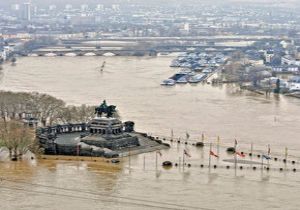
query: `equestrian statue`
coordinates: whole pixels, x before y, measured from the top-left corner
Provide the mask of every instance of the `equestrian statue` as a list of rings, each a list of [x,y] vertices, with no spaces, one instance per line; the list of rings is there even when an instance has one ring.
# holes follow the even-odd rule
[[[113,117],[113,116],[116,111],[116,106],[112,105],[108,106],[106,102],[106,100],[104,100],[101,105],[95,108],[95,115],[96,113],[98,117],[102,117],[102,114],[106,114],[106,117],[109,118]]]

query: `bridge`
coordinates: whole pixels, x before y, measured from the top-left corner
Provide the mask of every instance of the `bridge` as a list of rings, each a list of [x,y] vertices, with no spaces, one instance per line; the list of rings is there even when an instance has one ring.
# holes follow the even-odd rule
[[[151,42],[160,41],[158,42],[167,41],[212,41],[216,42],[233,41],[252,41],[267,40],[271,41],[272,40],[284,40],[288,39],[286,37],[272,36],[249,35],[225,35],[223,36],[194,36],[188,37],[190,36],[182,37],[114,37],[110,38],[104,37],[98,38],[85,38],[71,39],[73,40],[67,39],[61,39],[62,42],[71,44],[84,42],[97,41],[99,42],[104,41],[125,42]]]
[[[62,48],[44,48],[32,51],[31,53],[25,54],[20,54],[23,56],[46,56],[50,57],[57,56],[71,56],[69,57],[76,56],[156,56],[159,54],[167,54],[181,52],[215,52],[230,53],[239,50],[249,49],[251,47],[239,47],[241,46],[235,47],[220,46],[210,45],[165,45],[163,46],[158,46],[151,49],[125,49],[127,48],[113,50],[109,49],[81,49],[83,50],[77,49],[69,49],[61,47]]]
[[[102,50],[79,50],[73,49],[75,50],[69,49],[64,50],[48,49],[43,49],[41,50],[35,50],[30,53],[26,54],[20,54],[23,56],[46,56],[50,57],[57,56],[70,56],[68,57],[77,56],[142,56],[146,55],[151,56],[156,56],[157,52],[153,50]]]

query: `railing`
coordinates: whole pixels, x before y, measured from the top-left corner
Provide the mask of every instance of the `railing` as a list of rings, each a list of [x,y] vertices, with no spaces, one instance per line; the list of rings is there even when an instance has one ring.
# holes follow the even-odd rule
[[[88,127],[89,126],[85,123],[79,123],[75,124],[68,124],[51,126],[45,127],[41,127],[37,128],[37,137],[40,137],[45,138],[45,134],[47,136],[55,136],[59,134],[70,133],[79,132],[83,132],[87,131]]]

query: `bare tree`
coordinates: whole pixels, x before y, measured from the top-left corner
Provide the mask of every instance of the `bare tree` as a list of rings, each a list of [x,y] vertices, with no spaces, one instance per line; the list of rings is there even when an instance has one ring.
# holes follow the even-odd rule
[[[16,120],[21,119],[23,114],[26,113],[35,118],[44,126],[61,123],[66,123],[87,122],[94,114],[95,107],[93,106],[82,105],[77,107],[78,106],[66,106],[65,102],[61,100],[46,94],[41,94],[36,92],[32,93],[16,93],[10,92],[0,91],[0,118],[5,121],[10,120]]]
[[[32,148],[34,147],[35,141],[35,134],[34,130],[26,126],[22,123],[18,121],[14,121],[13,120],[9,121],[1,121],[0,124],[0,138],[1,146],[6,147],[9,151],[10,158],[14,159],[15,160],[22,158],[23,153],[24,154]]]

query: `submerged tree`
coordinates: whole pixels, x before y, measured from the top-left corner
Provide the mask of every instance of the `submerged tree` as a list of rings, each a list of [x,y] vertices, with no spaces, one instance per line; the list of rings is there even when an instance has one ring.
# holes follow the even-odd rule
[[[36,148],[35,133],[33,129],[26,126],[21,122],[12,120],[13,121],[8,121],[2,120],[0,123],[0,145],[8,149],[10,158],[13,160],[17,160],[22,158],[22,155],[26,153],[28,151],[36,152]]]
[[[276,84],[276,88],[274,89],[274,93],[279,94],[280,92],[280,79],[277,79]]]

